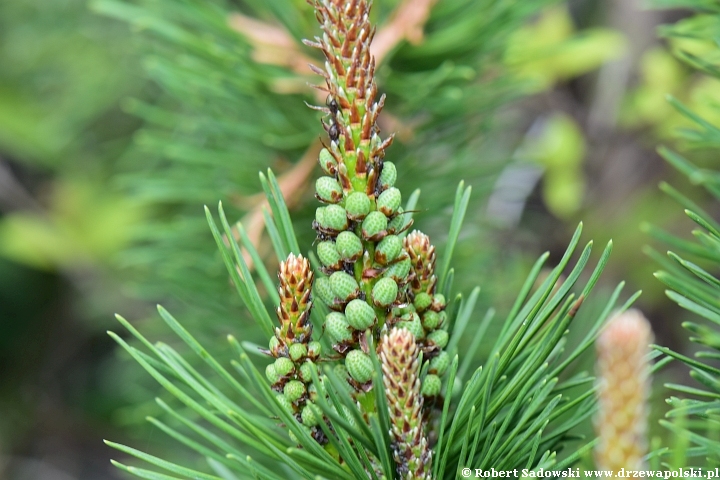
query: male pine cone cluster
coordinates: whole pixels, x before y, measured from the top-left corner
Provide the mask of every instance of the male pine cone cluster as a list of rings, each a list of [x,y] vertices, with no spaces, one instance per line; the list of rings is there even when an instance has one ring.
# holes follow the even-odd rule
[[[323,38],[307,44],[322,50],[326,59],[326,70],[314,69],[326,79],[327,102],[324,111],[330,119],[324,124],[330,139],[330,145],[320,151],[319,162],[326,175],[316,181],[316,197],[327,205],[317,209],[314,227],[318,235],[317,253],[327,276],[319,278],[315,286],[316,295],[334,311],[326,317],[325,328],[333,341],[333,347],[345,360],[350,382],[359,390],[369,390],[373,371],[368,352],[368,338],[398,300],[401,287],[410,271],[409,259],[402,252],[402,240],[398,235],[405,225],[400,206],[402,198],[394,183],[397,177],[394,165],[383,161],[385,148],[391,143],[392,137],[384,141],[379,137],[376,121],[385,100],[376,101],[377,89],[374,79],[374,61],[370,54],[369,47],[373,32],[368,26],[368,3],[355,1],[345,5],[341,2],[325,2],[315,4],[318,19],[324,31]]]
[[[372,389],[375,371],[370,354],[377,353],[382,369],[383,382],[393,430],[395,461],[402,478],[429,478],[430,452],[424,430],[423,404],[433,405],[441,390],[441,377],[451,363],[444,349],[448,342],[446,304],[445,297],[436,291],[435,251],[428,237],[417,230],[405,236],[412,223],[401,207],[402,195],[395,185],[398,169],[383,157],[393,138],[380,139],[377,118],[384,105],[384,96],[378,99],[374,75],[375,64],[369,49],[374,32],[369,22],[370,3],[366,0],[321,0],[314,4],[324,35],[307,44],[323,51],[326,69],[314,68],[325,80],[326,106],[316,108],[326,113],[323,123],[330,142],[319,152],[319,163],[325,175],[316,180],[316,196],[324,205],[317,209],[313,225],[318,237],[317,256],[322,265],[315,279],[306,259],[292,255],[280,265],[280,325],[270,343],[270,354],[276,359],[265,372],[278,394],[278,399],[320,442],[324,439],[317,425],[323,420],[321,411],[312,403],[317,394],[310,378],[317,362],[339,362],[337,370],[352,388],[357,399]],[[319,343],[313,341],[309,317],[312,306],[311,293],[331,309],[324,322],[324,332],[331,340],[332,351],[320,353]]]
[[[383,383],[392,426],[393,446],[394,457],[401,479],[423,480],[431,478],[429,471],[431,453],[424,430],[422,410],[423,400],[420,391],[420,375],[419,352],[414,335],[405,328],[394,328],[383,337],[379,346],[383,375]]]
[[[361,391],[370,389],[373,369],[368,354],[368,334],[377,340],[382,329],[397,325],[408,329],[426,346],[425,353],[431,357],[447,344],[447,332],[439,328],[444,323],[441,314],[445,302],[441,296],[434,296],[433,249],[426,236],[419,234],[403,239],[403,234],[410,226],[401,207],[402,193],[394,186],[398,171],[392,162],[384,161],[385,151],[392,141],[392,137],[382,141],[376,121],[384,103],[384,96],[378,100],[374,74],[375,65],[369,49],[374,32],[368,18],[370,4],[364,0],[344,1],[334,0],[315,4],[324,35],[307,44],[322,50],[326,60],[325,69],[314,69],[325,79],[326,107],[322,109],[329,119],[324,124],[331,142],[319,154],[320,167],[327,174],[316,181],[316,197],[327,205],[317,209],[314,225],[319,240],[317,251],[325,276],[318,278],[315,285],[316,295],[333,310],[326,318],[325,327],[333,342],[333,349],[344,358],[350,383]],[[447,356],[438,355],[426,390],[436,396],[440,390],[439,374],[448,366]],[[422,303],[416,314],[412,301],[418,292],[420,303],[430,298],[429,304]],[[422,237],[427,244],[416,245],[408,239]],[[427,313],[427,329],[418,314]],[[420,278],[417,289],[409,287],[415,278]]]

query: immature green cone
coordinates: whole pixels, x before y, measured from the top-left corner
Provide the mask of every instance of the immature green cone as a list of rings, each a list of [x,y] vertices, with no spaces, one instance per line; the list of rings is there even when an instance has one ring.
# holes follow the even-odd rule
[[[394,439],[393,449],[398,473],[401,479],[430,479],[431,465],[431,452],[424,432],[422,415],[423,399],[421,393],[419,350],[412,333],[405,329],[394,328],[382,338],[379,347],[379,353],[383,374],[383,380],[391,424],[391,432]]]
[[[649,323],[639,310],[629,310],[614,318],[600,335],[596,343],[597,355],[598,395],[599,408],[595,421],[595,427],[599,440],[595,453],[597,469],[617,471],[622,470],[642,470],[644,466],[643,457],[647,452],[647,433],[648,399],[650,391],[650,373],[649,346],[653,340],[653,334]]]

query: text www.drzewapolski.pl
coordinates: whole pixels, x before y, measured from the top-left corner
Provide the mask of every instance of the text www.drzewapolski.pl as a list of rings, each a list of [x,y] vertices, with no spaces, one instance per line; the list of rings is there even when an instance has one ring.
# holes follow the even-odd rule
[[[606,470],[581,470],[577,468],[569,468],[562,470],[547,470],[542,468],[537,470],[524,469],[502,470],[491,469],[487,470],[482,469],[462,468],[460,474],[465,478],[655,478],[667,480],[673,478],[693,478],[720,479],[720,469],[683,468],[674,470],[628,470],[622,469],[617,472]]]

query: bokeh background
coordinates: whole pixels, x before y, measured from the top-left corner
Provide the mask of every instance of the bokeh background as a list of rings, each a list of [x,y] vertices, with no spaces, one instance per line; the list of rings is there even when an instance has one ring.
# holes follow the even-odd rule
[[[104,333],[117,327],[113,314],[121,313],[158,340],[171,341],[153,310],[161,302],[215,353],[230,355],[223,339],[228,332],[262,342],[224,274],[201,209],[222,200],[230,218],[241,220],[269,266],[274,262],[263,228],[257,172],[270,167],[280,176],[301,242],[308,249],[313,241],[310,223],[315,207],[312,191],[321,115],[305,107],[303,101],[322,103],[306,82],[318,83],[305,66],[316,54],[297,41],[316,34],[311,8],[303,1],[125,0],[4,0],[0,8],[0,479],[54,480],[123,478],[108,462],[113,453],[101,440],[133,441],[140,449],[171,450],[170,444],[146,424],[145,417],[159,413],[153,398],[162,394]],[[376,0],[378,82],[388,97],[383,130],[398,134],[389,158],[397,163],[402,191],[422,190],[416,222],[442,246],[456,184],[463,179],[474,187],[473,199],[456,254],[456,282],[466,291],[482,286],[478,315],[491,306],[505,313],[533,261],[545,250],[557,261],[579,220],[585,223],[584,237],[602,245],[612,238],[616,248],[600,284],[606,291],[625,279],[625,296],[643,289],[638,305],[651,320],[659,343],[686,350],[679,324],[687,315],[666,299],[647,248],[664,249],[649,233],[657,227],[684,237],[691,225],[673,199],[658,186],[665,181],[714,213],[718,209],[655,153],[660,143],[682,150],[672,133],[688,124],[666,99],[669,93],[707,118],[717,118],[720,87],[716,80],[698,76],[672,54],[676,50],[702,53],[708,46],[694,39],[664,40],[658,26],[683,20],[687,11],[649,9],[639,0],[414,1]],[[670,367],[662,378],[683,379],[684,370]],[[654,415],[661,416],[663,404],[657,396]]]

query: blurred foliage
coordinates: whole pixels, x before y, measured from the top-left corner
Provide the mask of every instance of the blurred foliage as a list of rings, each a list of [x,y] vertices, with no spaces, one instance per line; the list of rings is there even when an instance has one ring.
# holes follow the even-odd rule
[[[38,0],[15,0],[0,4],[0,55],[3,65],[0,74],[0,146],[4,153],[19,161],[31,163],[43,169],[63,171],[101,170],[106,164],[107,156],[115,154],[127,144],[128,136],[136,122],[126,116],[118,115],[117,104],[119,99],[138,91],[144,80],[140,77],[127,38],[127,30],[121,25],[98,18],[88,11],[83,0],[65,0],[53,2]]]
[[[515,32],[510,39],[504,61],[514,75],[525,81],[528,91],[538,93],[551,90],[557,84],[594,71],[607,62],[619,59],[627,53],[627,41],[621,32],[607,28],[593,27],[578,31],[566,4],[547,7],[534,21]],[[580,125],[568,114],[561,112],[550,112],[533,124],[516,155],[523,160],[531,160],[543,167],[542,197],[546,207],[554,216],[568,221],[580,210],[585,196],[585,182],[583,168],[586,151],[586,142]]]
[[[529,82],[530,91],[541,91],[549,88],[556,82],[573,78],[598,68],[605,62],[616,59],[626,52],[626,40],[622,34],[611,29],[595,27],[577,31],[569,12],[567,5],[563,4],[546,9],[534,22],[514,32],[509,41],[504,61],[515,75]]]
[[[682,438],[685,445],[683,451],[659,450],[656,454],[667,458],[670,465],[697,464],[709,469],[720,466],[720,444],[718,437],[720,422],[717,412],[720,395],[720,371],[716,366],[720,344],[720,279],[720,226],[711,212],[671,186],[665,184],[660,187],[682,207],[685,213],[694,223],[693,240],[687,240],[648,226],[650,234],[670,247],[666,257],[651,249],[647,251],[663,268],[654,274],[667,288],[666,295],[684,309],[703,318],[702,324],[695,320],[682,322],[682,327],[689,332],[691,342],[696,345],[693,356],[664,347],[655,347],[670,360],[678,360],[687,366],[695,383],[691,385],[672,383],[665,385],[677,395],[666,399],[671,409],[661,423],[675,436]],[[669,97],[669,102],[678,115],[673,133],[683,153],[661,145],[659,152],[668,162],[714,200],[709,207],[714,209],[720,196],[720,173],[717,168],[717,155],[720,150],[720,104],[717,92],[720,76],[720,49],[717,42],[717,34],[720,23],[720,5],[707,5],[695,15],[661,28],[662,35],[667,38],[677,58],[692,69],[691,91],[681,98]],[[694,154],[703,163],[702,157],[711,157],[714,161],[704,169],[687,159],[685,152]],[[688,8],[699,7],[694,1],[680,2]]]
[[[548,118],[540,120],[538,125],[533,127],[537,132],[531,130],[520,150],[519,155],[539,163],[544,169],[542,192],[544,202],[549,211],[559,218],[565,219],[570,217],[580,209],[583,200],[585,191],[585,181],[582,167],[586,149],[585,138],[580,128],[573,118],[565,114],[559,113],[553,113]]]
[[[699,75],[692,67],[702,70],[712,69],[718,58],[718,53],[714,39],[718,28],[718,19],[716,15],[706,14],[699,14],[682,20],[669,27],[660,29],[660,34],[667,42],[667,48],[657,47],[646,51],[641,60],[640,70],[641,82],[634,91],[630,92],[623,110],[621,120],[627,126],[648,125],[652,127],[656,136],[663,140],[683,140],[674,134],[679,129],[693,128],[694,124],[693,120],[667,102],[664,97],[669,94],[681,101],[690,109],[711,123],[717,123],[720,119],[717,106],[720,105],[720,81],[713,76]]]
[[[59,179],[54,184],[48,202],[49,208],[41,214],[20,212],[7,215],[0,224],[0,254],[15,261],[43,269],[90,267],[95,264],[109,264],[113,256],[129,243],[131,230],[142,218],[142,212],[133,202],[116,193],[109,192],[98,185],[84,181]]]
[[[103,463],[94,463],[96,426],[108,425],[113,412],[123,402],[116,392],[98,385],[97,378],[109,352],[103,332],[113,308],[122,305],[135,308],[123,295],[115,275],[107,275],[113,256],[130,241],[130,226],[142,218],[142,211],[110,184],[117,160],[127,148],[140,121],[120,111],[119,100],[129,95],[151,98],[153,94],[140,70],[126,26],[90,13],[84,0],[13,0],[0,3],[0,219],[0,339],[0,457],[0,478],[40,478],[44,475],[61,475],[39,459],[62,458],[63,469],[82,478],[116,478]]]
[[[112,258],[129,240],[130,228],[142,218],[141,211],[117,190],[107,186],[114,169],[114,164],[130,143],[132,133],[139,124],[137,120],[120,112],[118,102],[129,94],[141,94],[145,82],[142,78],[124,27],[89,12],[84,1],[70,0],[49,3],[35,0],[19,0],[0,4],[0,59],[4,66],[0,73],[0,157],[32,167],[35,177],[27,197],[36,200],[29,204],[22,197],[0,221],[0,254],[33,267],[52,270],[94,265],[110,265]],[[13,174],[13,169],[3,170],[3,184],[11,191],[5,178]]]

